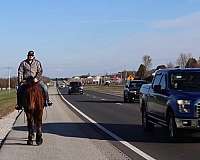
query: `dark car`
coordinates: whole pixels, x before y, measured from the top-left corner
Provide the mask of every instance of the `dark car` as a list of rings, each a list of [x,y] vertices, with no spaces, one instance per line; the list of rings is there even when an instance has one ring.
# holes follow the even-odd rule
[[[70,82],[68,88],[68,93],[69,95],[73,93],[76,93],[83,94],[83,86],[81,82]]]
[[[124,88],[124,100],[125,104],[127,102],[135,101],[138,100],[139,102],[139,91],[142,85],[146,83],[146,81],[142,80],[130,80],[132,81],[127,81],[127,82]]]

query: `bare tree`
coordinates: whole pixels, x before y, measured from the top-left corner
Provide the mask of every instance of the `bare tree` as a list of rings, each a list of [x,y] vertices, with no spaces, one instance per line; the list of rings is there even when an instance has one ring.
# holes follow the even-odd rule
[[[167,63],[166,67],[167,65],[167,68],[174,68],[174,64],[172,62],[168,62],[170,63]]]
[[[152,65],[152,58],[148,55],[144,55],[143,58],[143,63],[147,71],[150,70],[150,69]]]
[[[140,79],[144,79],[144,78],[146,71],[146,66],[145,68],[144,64],[141,64],[139,67],[137,72],[136,73],[137,78]]]
[[[177,61],[177,65],[181,67],[181,68],[185,68],[186,65],[190,57],[191,59],[192,55],[191,53],[185,54],[187,53],[181,53],[178,58]]]
[[[187,62],[185,67],[188,68],[197,68],[198,67],[198,63],[196,59],[194,58],[189,58]]]

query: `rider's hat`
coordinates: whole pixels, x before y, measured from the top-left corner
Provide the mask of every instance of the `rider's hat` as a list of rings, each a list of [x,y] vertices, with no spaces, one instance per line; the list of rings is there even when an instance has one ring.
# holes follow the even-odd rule
[[[34,56],[34,51],[29,51],[28,54],[28,56]]]

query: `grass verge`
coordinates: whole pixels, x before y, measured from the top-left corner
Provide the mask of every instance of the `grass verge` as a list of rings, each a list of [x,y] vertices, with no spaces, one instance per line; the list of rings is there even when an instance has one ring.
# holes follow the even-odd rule
[[[5,116],[15,110],[16,100],[16,91],[14,90],[10,90],[10,94],[9,91],[0,91],[0,118],[4,117]]]

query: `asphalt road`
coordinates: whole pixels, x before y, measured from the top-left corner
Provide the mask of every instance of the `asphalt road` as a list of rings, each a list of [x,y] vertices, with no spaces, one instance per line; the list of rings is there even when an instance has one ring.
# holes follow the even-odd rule
[[[184,133],[184,136],[178,139],[173,141],[168,138],[166,129],[158,126],[151,132],[144,132],[141,123],[141,115],[139,111],[139,103],[124,104],[122,97],[107,95],[102,93],[98,93],[93,91],[87,91],[82,95],[67,95],[67,89],[60,89],[61,92],[66,100],[68,101],[82,112],[107,129],[124,140],[132,145],[150,156],[155,159],[169,160],[189,160],[187,159],[199,160],[200,154],[199,150],[200,146],[199,133]],[[112,142],[113,145],[118,148],[124,153],[133,159],[138,159],[138,155],[141,159],[141,156],[137,154],[133,151],[124,145],[120,145],[120,142],[113,139]],[[106,135],[99,131],[104,137],[104,140],[110,141],[112,138]],[[79,115],[78,113],[75,114]]]
[[[102,133],[102,135],[92,124],[82,121],[77,115],[72,112],[66,104],[61,99],[57,92],[56,88],[50,88],[50,97],[53,103],[52,107],[47,108],[47,115],[44,111],[43,122],[43,135],[44,143],[39,146],[35,145],[35,141],[33,146],[29,146],[26,144],[27,138],[27,131],[26,124],[24,121],[24,114],[21,114],[17,120],[15,125],[10,133],[7,138],[3,146],[0,151],[0,160],[97,160],[124,160],[131,159],[111,143],[114,143],[112,139]],[[136,159],[141,159],[140,157],[136,155]]]

